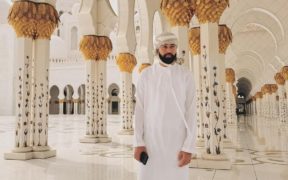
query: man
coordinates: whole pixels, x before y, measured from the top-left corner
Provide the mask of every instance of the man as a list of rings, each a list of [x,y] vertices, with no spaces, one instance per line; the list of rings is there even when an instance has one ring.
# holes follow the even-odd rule
[[[176,63],[177,39],[173,33],[165,32],[156,37],[156,55],[159,61],[143,71],[138,81],[136,93],[137,100],[136,104],[135,113],[134,158],[140,162],[140,155],[143,151],[147,153],[149,157],[148,161],[146,165],[140,164],[139,180],[189,180],[189,169],[188,165],[191,159],[192,153],[195,153],[196,129],[196,108],[195,85],[191,72]]]

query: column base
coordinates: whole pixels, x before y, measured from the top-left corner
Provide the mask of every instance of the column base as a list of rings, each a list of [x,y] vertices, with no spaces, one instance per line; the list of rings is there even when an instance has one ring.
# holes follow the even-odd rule
[[[33,158],[33,156],[32,152],[24,152],[20,153],[22,152],[16,153],[17,152],[12,152],[10,153],[4,153],[4,159],[7,160],[28,160]]]
[[[212,169],[216,169],[227,170],[231,169],[232,164],[225,154],[217,155],[212,155],[208,154],[204,153],[206,154],[202,154],[202,157],[196,159],[192,159],[189,165],[190,168],[197,168]]]
[[[99,141],[97,137],[95,136],[90,135],[86,135],[85,137],[80,139],[80,143],[98,143]]]
[[[21,148],[16,148],[12,150],[12,153],[27,153],[32,152],[33,148],[31,147],[19,147]]]
[[[38,151],[32,152],[33,154],[33,159],[45,159],[53,157],[57,156],[56,155],[56,150],[52,150],[50,149],[46,151]]]
[[[22,160],[39,159],[45,159],[53,157],[57,156],[56,155],[56,150],[48,150],[46,151],[38,151],[17,153],[16,152],[8,153],[4,153],[4,159],[9,160]]]
[[[97,137],[99,141],[99,143],[107,143],[112,142],[112,138],[111,138],[107,136],[102,136],[104,137]]]
[[[109,137],[105,135],[106,136],[97,136],[99,137],[93,136],[85,136],[84,138],[80,139],[80,143],[108,143],[112,141],[112,138]]]
[[[134,129],[123,129],[117,134],[122,135],[133,135],[134,133]]]

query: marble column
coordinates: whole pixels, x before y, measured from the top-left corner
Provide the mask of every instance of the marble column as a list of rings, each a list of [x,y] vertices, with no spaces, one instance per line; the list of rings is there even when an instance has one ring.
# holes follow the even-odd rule
[[[16,122],[15,143],[15,147],[12,151],[12,153],[8,153],[4,155],[5,159],[17,159],[28,159],[32,158],[32,147],[30,143],[31,123],[30,125],[33,114],[31,112],[31,101],[33,96],[31,92],[32,80],[32,39],[30,38],[19,37],[16,41],[16,70],[17,74],[16,97]],[[15,157],[17,153],[18,157]],[[13,157],[13,153],[15,154]]]
[[[87,70],[86,85],[86,136],[79,141],[85,143],[98,143],[111,142],[111,138],[108,137],[107,132],[107,98],[106,83],[107,79],[106,64],[106,60],[109,54],[112,50],[112,46],[111,42],[109,38],[104,36],[88,35],[82,37],[80,44],[80,49],[86,60],[88,61],[86,65]]]
[[[197,117],[197,146],[204,146],[204,130],[203,113],[204,108],[203,97],[203,85],[202,80],[203,82],[203,76],[202,76],[204,68],[201,64],[200,51],[201,46],[200,43],[200,27],[194,27],[189,30],[189,41],[190,49],[193,55],[193,71],[195,82],[196,88],[196,95],[197,99],[196,103],[197,113],[196,119]]]
[[[195,5],[195,14],[197,17],[200,24],[200,33],[201,55],[201,62],[203,69],[203,76],[204,90],[203,94],[204,98],[204,127],[207,132],[205,135],[205,153],[203,153],[201,161],[205,162],[205,167],[214,168],[218,168],[222,165],[222,169],[231,169],[231,163],[228,159],[223,151],[222,143],[223,135],[223,119],[220,119],[221,106],[223,105],[221,101],[221,95],[222,93],[220,85],[220,77],[219,64],[221,64],[219,61],[219,51],[218,24],[220,17],[225,9],[228,5],[227,1],[221,0],[219,1],[198,1]],[[217,158],[217,165],[213,163]],[[210,12],[216,12],[212,14]],[[199,168],[199,162],[198,165]]]
[[[59,115],[63,115],[64,113],[64,95],[63,94],[61,95],[60,93],[59,98]]]
[[[97,128],[97,135],[96,133],[97,138],[100,143],[104,143],[111,142],[111,138],[109,136],[108,138],[107,129],[107,80],[107,76],[106,57],[105,59],[103,58],[96,62],[97,69],[97,73],[96,78],[97,76],[96,93],[96,102],[97,112],[96,110],[97,116],[97,122],[96,120]]]
[[[122,126],[121,130],[118,134],[125,135],[132,135],[134,130],[133,129],[133,122],[132,118],[133,112],[133,104],[132,83],[132,74],[133,70],[137,63],[136,59],[133,54],[127,53],[120,53],[117,57],[117,64],[121,73],[122,79],[121,98],[121,112]]]
[[[285,101],[286,105],[286,114],[285,119],[287,119],[288,117],[288,83],[285,82],[288,80],[288,66],[285,66],[281,68],[281,74],[284,79],[285,79],[284,88]],[[288,127],[288,120],[286,120],[286,125],[284,126]]]
[[[266,148],[267,150],[271,149],[272,151],[271,144],[271,114],[272,110],[271,106],[272,102],[271,103],[272,99],[271,94],[272,96],[271,88],[270,84],[265,84],[263,87],[263,92],[264,90],[263,97],[264,103],[263,101],[264,106],[263,111],[264,111],[263,126],[263,130],[265,141]]]
[[[284,84],[285,86],[285,80],[281,73],[276,73],[274,77],[275,80],[278,86],[278,91],[277,91],[279,99],[278,102],[279,103],[278,110],[279,114],[278,127],[278,132],[280,132],[280,145],[279,150],[285,151],[285,136],[287,120],[286,121],[287,115],[287,104],[285,98],[285,89]],[[284,144],[283,142],[284,140]]]
[[[79,25],[81,34],[83,37],[80,43],[80,50],[86,60],[90,60],[97,61],[94,63],[96,64],[86,68],[94,68],[92,69],[88,69],[86,79],[89,79],[88,74],[92,72],[94,73],[95,79],[90,79],[96,82],[93,84],[85,82],[90,85],[89,89],[90,95],[86,94],[86,108],[90,108],[90,110],[86,110],[90,116],[90,120],[88,114],[86,117],[86,123],[89,122],[89,126],[87,124],[86,136],[79,141],[84,143],[111,142],[111,138],[108,137],[107,130],[107,93],[106,88],[107,82],[106,61],[109,55],[112,50],[112,43],[108,36],[115,29],[114,25],[116,24],[117,18],[109,2],[110,1],[95,1],[89,0],[82,4],[79,10]],[[92,96],[91,91],[95,92],[96,94]],[[92,131],[94,134],[90,135]]]
[[[232,121],[237,123],[237,117],[236,110],[237,106],[236,102],[237,96],[237,89],[235,85],[232,85],[232,93],[233,95],[231,99],[232,109],[231,113],[232,115]]]
[[[35,110],[35,118],[33,126],[34,127],[33,144],[33,151],[38,152],[34,154],[41,158],[42,156],[51,157],[56,156],[56,151],[51,149],[48,144],[48,120],[49,110],[48,106],[49,100],[49,62],[50,44],[50,40],[42,38],[44,39],[35,39],[35,50],[34,54],[35,62],[34,61],[35,75],[34,79],[35,81],[35,94],[36,98],[34,103],[36,107]]]
[[[262,93],[261,92],[257,92],[255,95],[256,103],[255,102],[256,106],[255,122],[256,126],[255,124],[255,130],[254,130],[256,135],[258,136],[256,137],[260,137],[260,132],[258,132],[262,129],[260,127],[261,123],[260,119],[261,115],[261,100],[263,97]]]
[[[86,76],[85,95],[86,101],[85,105],[85,109],[86,129],[86,133],[84,138],[79,141],[81,142],[94,143],[98,142],[97,138],[96,137],[96,126],[97,128],[96,121],[97,118],[96,113],[96,105],[95,107],[96,101],[96,88],[95,86],[97,69],[96,62],[96,61],[91,59],[86,61]]]
[[[16,53],[17,61],[18,80],[17,93],[17,120],[15,149],[10,153],[5,153],[4,155],[5,159],[20,159],[24,160],[34,158],[38,158],[42,159],[52,157],[56,155],[56,150],[51,150],[48,144],[48,118],[49,110],[48,106],[49,100],[48,73],[50,38],[59,21],[58,14],[54,7],[55,7],[55,0],[48,1],[42,0],[41,2],[35,1],[15,1],[12,6],[9,13],[8,20],[15,30],[18,38],[17,42],[18,52]]]
[[[122,78],[120,96],[121,94],[121,114],[122,126],[119,134],[124,135],[133,135],[133,118],[132,120],[134,109],[133,97],[132,86],[132,74],[133,70],[137,63],[135,56],[134,56],[136,44],[136,40],[134,24],[134,18],[135,0],[122,0],[118,7],[119,15],[119,25],[117,39],[117,44],[119,53],[116,59],[116,62],[121,73],[121,80]]]
[[[233,84],[235,81],[235,73],[233,69],[231,68],[227,68],[225,69],[226,77],[226,115],[227,123],[231,125],[232,124],[237,124],[236,118],[235,120],[233,117],[233,112],[235,111],[233,105],[234,98],[233,91]]]
[[[226,81],[225,58],[226,51],[228,47],[232,41],[232,34],[231,30],[227,26],[222,24],[223,25],[219,25],[218,35],[219,47],[219,59],[218,63],[219,71],[219,87],[221,92],[220,95],[220,120],[224,121],[223,122],[223,137],[225,141],[225,142],[229,142],[227,135],[227,125],[226,100],[227,102],[226,95]]]
[[[252,101],[253,105],[252,103],[252,109],[253,111],[252,116],[253,130],[255,134],[256,136],[257,134],[257,117],[256,113],[257,111],[256,106],[257,108],[256,102],[257,104],[256,99],[256,98],[257,97],[253,96]]]
[[[272,130],[271,135],[272,149],[278,151],[276,150],[280,150],[279,144],[280,144],[279,138],[274,139],[276,138],[274,137],[278,137],[279,121],[278,113],[279,105],[278,107],[279,102],[279,98],[277,101],[277,92],[278,88],[277,84],[271,84],[272,100],[271,99],[272,105],[271,103],[272,109],[272,115],[270,119],[271,124],[270,125],[270,130]]]

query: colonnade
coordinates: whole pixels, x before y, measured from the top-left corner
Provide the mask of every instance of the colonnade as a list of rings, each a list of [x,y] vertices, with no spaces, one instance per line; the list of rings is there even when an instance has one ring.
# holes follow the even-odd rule
[[[251,128],[258,138],[258,140],[265,146],[265,150],[272,151],[288,151],[287,141],[288,143],[288,125],[287,120],[288,116],[287,95],[288,91],[287,87],[288,71],[288,67],[284,66],[280,71],[276,73],[274,77],[276,84],[264,84],[261,88],[261,90],[254,95],[248,102],[246,106],[246,111],[248,115],[248,123]]]

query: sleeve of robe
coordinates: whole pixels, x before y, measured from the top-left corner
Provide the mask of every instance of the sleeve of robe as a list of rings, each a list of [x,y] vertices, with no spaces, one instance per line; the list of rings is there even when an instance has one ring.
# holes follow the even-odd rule
[[[187,78],[188,78],[186,82],[187,82],[186,94],[185,111],[185,119],[188,126],[187,131],[187,135],[182,148],[182,151],[191,153],[193,154],[197,152],[196,149],[196,133],[197,135],[196,128],[197,124],[196,119],[196,94],[195,83],[192,74],[189,74]]]
[[[143,76],[143,72],[138,80],[136,91],[136,102],[135,111],[135,115],[134,130],[135,128],[134,135],[134,147],[145,146],[144,137],[144,87]]]

